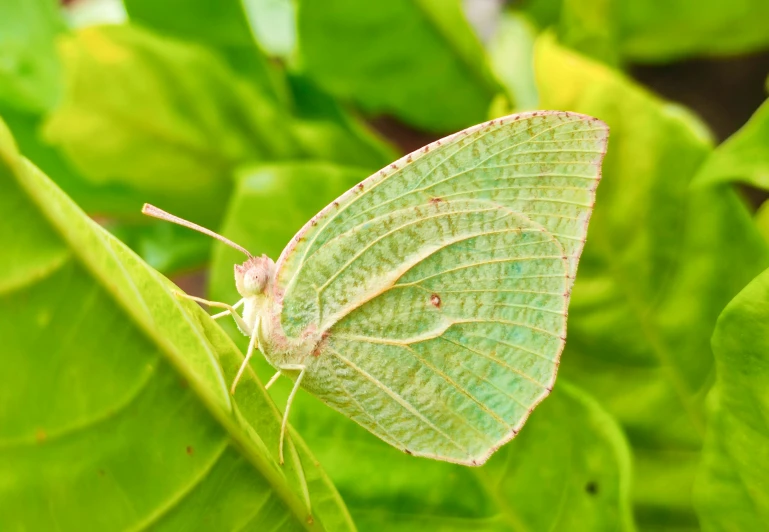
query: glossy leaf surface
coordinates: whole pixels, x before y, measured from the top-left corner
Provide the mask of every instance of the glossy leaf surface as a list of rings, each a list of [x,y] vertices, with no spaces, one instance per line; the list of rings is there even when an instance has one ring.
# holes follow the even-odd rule
[[[769,520],[769,477],[763,473],[769,468],[769,396],[769,343],[766,329],[769,322],[769,272],[763,272],[731,301],[719,318],[712,342],[716,363],[717,379],[709,400],[709,427],[704,451],[703,468],[697,484],[697,507],[704,530],[717,531],[760,530]]]

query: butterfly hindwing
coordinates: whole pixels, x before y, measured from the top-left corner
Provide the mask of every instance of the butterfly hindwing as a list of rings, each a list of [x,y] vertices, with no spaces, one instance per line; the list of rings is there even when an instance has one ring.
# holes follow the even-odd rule
[[[520,428],[530,411],[551,389],[565,337],[568,298],[594,200],[608,130],[601,122],[579,114],[547,112],[500,119],[459,133],[404,158],[339,198],[304,227],[278,261],[277,285],[282,297],[281,323],[288,337],[298,338],[311,327],[327,333],[308,366],[303,386],[389,443],[413,453],[463,463],[479,463]]]

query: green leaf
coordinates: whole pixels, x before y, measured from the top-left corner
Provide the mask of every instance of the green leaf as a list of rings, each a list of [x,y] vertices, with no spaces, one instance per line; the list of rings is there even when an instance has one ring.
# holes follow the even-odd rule
[[[196,304],[180,301],[169,292],[174,286],[81,212],[47,177],[17,153],[7,129],[0,123],[0,209],[13,222],[0,225],[0,258],[7,266],[0,277],[0,333],[4,346],[0,400],[0,510],[5,527],[33,530],[134,529],[264,529],[352,530],[353,526],[337,493],[296,435],[285,467],[276,464],[280,415],[257,380],[248,374],[235,399],[226,390],[243,358],[239,350]]]
[[[578,0],[528,0],[520,8],[535,21],[540,28],[557,27],[560,41],[582,53],[613,65],[620,61],[650,63],[670,62],[693,56],[724,56],[751,53],[769,47],[769,36],[765,22],[769,17],[769,4],[764,0],[744,0],[736,4],[715,0],[603,0],[591,2],[582,2]]]
[[[246,0],[244,4],[244,8],[254,34],[257,39],[269,55],[281,58],[289,61],[293,59],[296,45],[296,9],[292,0]]]
[[[689,183],[712,148],[699,123],[681,109],[656,98],[613,71],[561,47],[548,35],[537,42],[535,62],[542,107],[585,112],[610,124],[611,137],[595,208],[570,307],[568,339],[561,373],[595,395],[621,422],[634,449],[636,478],[633,492],[640,525],[657,529],[683,529],[697,527],[691,500],[691,488],[699,457],[705,423],[702,401],[711,381],[713,363],[707,339],[723,306],[751,279],[769,263],[767,249],[745,209],[731,189],[709,187],[691,191]]]
[[[760,530],[769,522],[769,477],[765,474],[769,467],[769,394],[769,333],[769,269],[760,275],[732,300],[720,316],[712,340],[716,363],[716,383],[709,399],[709,424],[701,473],[696,486],[697,508],[704,531],[727,531]]]
[[[697,176],[697,184],[708,184],[720,182],[737,181],[743,182],[759,188],[769,189],[769,99],[763,104],[743,127],[724,142],[712,153]]]
[[[768,244],[769,242],[769,202],[765,201],[758,209],[754,216],[754,221],[759,231],[765,239]]]
[[[204,45],[221,53],[235,70],[255,81],[270,95],[281,101],[285,101],[287,97],[287,88],[281,71],[270,62],[255,40],[251,29],[244,2],[240,0],[166,0],[162,2],[151,0],[124,0],[125,7],[132,21],[136,22],[165,34]]]
[[[316,157],[346,165],[368,167],[372,171],[383,167],[398,158],[399,154],[393,147],[371,131],[369,127],[346,111],[335,99],[315,85],[310,79],[300,75],[288,75],[288,81],[293,99],[293,112],[302,121],[297,126],[297,133],[308,146],[312,146]]]
[[[43,140],[40,130],[44,115],[57,103],[63,88],[62,70],[54,42],[64,28],[59,13],[58,2],[39,0],[19,2],[15,0],[3,3],[0,7],[0,115],[11,130],[23,152],[32,160],[82,206],[90,212],[124,212],[127,208],[134,212],[139,199],[131,197],[131,191],[124,187],[96,185],[83,179],[58,151]]]
[[[301,0],[298,10],[300,65],[304,72],[333,95],[357,102],[366,112],[392,114],[411,125],[431,131],[455,130],[485,120],[492,99],[500,89],[489,70],[483,49],[463,15],[459,0],[395,0],[362,6],[359,2],[348,0],[332,0],[321,2]]]
[[[69,79],[65,103],[49,118],[45,132],[50,141],[61,147],[86,177],[98,183],[121,183],[140,193],[144,198],[189,219],[212,225],[219,219],[231,189],[231,174],[235,167],[247,161],[300,157],[306,152],[293,130],[288,112],[256,86],[240,80],[215,57],[202,48],[158,36],[130,25],[86,28],[65,42],[63,52]]]
[[[149,0],[124,0],[126,10],[131,19],[169,34],[183,38],[221,46],[248,46],[255,45],[241,0],[170,0],[160,3]]]
[[[766,30],[766,22],[769,18],[769,3],[764,0],[743,0],[737,4],[716,0],[625,0],[617,3],[620,17],[615,23],[619,25],[621,54],[629,60],[640,62],[668,62],[692,55],[729,55],[742,54],[760,50],[769,46],[769,34]]]
[[[618,13],[621,9],[622,3],[612,0],[595,0],[588,5],[580,0],[563,0],[558,28],[559,41],[582,54],[610,65],[617,65],[620,61],[620,48],[618,44]]]
[[[536,109],[538,104],[538,95],[534,77],[533,54],[534,41],[536,37],[536,30],[526,17],[521,14],[509,10],[503,11],[495,33],[487,44],[490,64],[495,74],[506,90],[515,110],[519,111]],[[498,114],[508,114],[507,109]]]
[[[58,3],[53,0],[4,0],[0,5],[0,100],[26,111],[40,112],[48,109],[54,105],[59,97],[61,68],[55,47],[55,39],[64,28],[58,10]]]
[[[136,206],[141,204],[143,198],[126,186],[116,183],[98,184],[85,179],[61,153],[42,139],[43,115],[23,111],[10,107],[0,105],[0,116],[12,132],[21,151],[53,180],[86,211],[95,214],[115,214],[136,216]]]

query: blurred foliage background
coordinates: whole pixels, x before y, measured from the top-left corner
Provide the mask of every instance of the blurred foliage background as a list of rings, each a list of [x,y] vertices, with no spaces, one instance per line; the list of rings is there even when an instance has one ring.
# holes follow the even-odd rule
[[[769,264],[769,209],[762,206],[769,183],[769,103],[765,103],[769,65],[769,3],[765,0],[389,0],[383,3],[348,0],[1,0],[0,5],[0,107],[3,165],[0,294],[0,371],[0,528],[7,530],[229,529],[424,530],[761,530],[769,518],[769,428],[769,355],[758,339],[767,337],[766,274],[750,284]],[[554,394],[533,413],[521,435],[477,469],[411,458],[390,447],[302,392],[291,412],[297,449],[286,469],[274,465],[278,414],[257,381],[252,381],[254,400],[234,408],[216,391],[221,371],[203,359],[214,351],[230,380],[245,339],[226,323],[232,341],[191,307],[174,308],[159,295],[166,281],[88,224],[69,198],[148,263],[191,293],[222,301],[236,301],[231,265],[243,260],[236,252],[197,233],[139,216],[145,201],[218,231],[254,252],[276,257],[298,228],[332,199],[388,162],[441,136],[496,116],[537,108],[575,111],[599,117],[612,127],[603,178],[570,309],[569,336]],[[271,394],[281,408],[289,389],[286,381]],[[265,361],[252,364],[263,383],[271,373]]]

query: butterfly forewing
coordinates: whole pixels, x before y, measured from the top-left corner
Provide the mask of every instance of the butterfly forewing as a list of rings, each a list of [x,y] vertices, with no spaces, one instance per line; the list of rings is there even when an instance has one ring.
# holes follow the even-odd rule
[[[601,122],[581,115],[545,112],[497,120],[451,136],[406,157],[342,196],[305,226],[278,261],[278,289],[283,298],[281,322],[288,337],[300,338],[307,329],[327,332],[308,364],[303,386],[392,445],[416,454],[469,464],[483,462],[492,451],[515,434],[533,408],[551,389],[565,337],[568,298],[592,207],[608,130]]]

